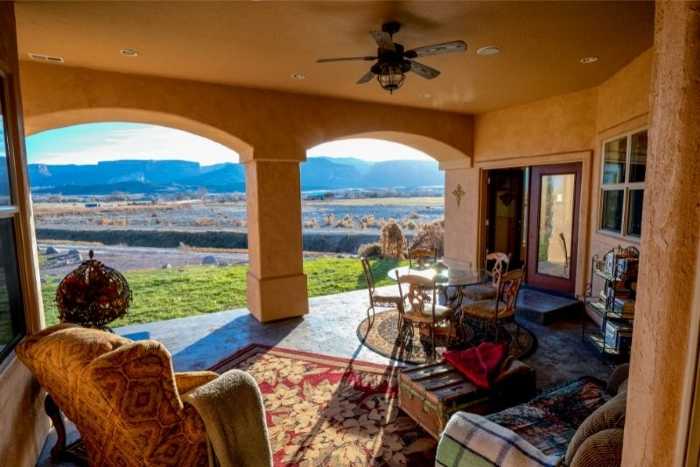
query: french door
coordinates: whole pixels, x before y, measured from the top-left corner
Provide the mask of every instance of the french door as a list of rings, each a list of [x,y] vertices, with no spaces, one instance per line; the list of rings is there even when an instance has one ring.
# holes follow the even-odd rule
[[[532,167],[531,172],[528,232],[527,279],[528,284],[540,288],[572,294],[575,289],[578,228],[580,201],[581,163]]]

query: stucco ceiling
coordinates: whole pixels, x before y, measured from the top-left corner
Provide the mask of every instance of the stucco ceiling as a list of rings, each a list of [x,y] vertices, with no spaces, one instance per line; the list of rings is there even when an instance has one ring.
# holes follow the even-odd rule
[[[27,59],[30,52],[64,57],[66,65],[266,88],[471,113],[476,113],[595,86],[653,44],[653,4],[646,2],[583,2],[485,2],[419,3],[283,2],[174,3],[152,2],[21,2],[16,5],[20,58]],[[402,89],[390,96],[373,81],[362,86],[353,83],[368,70],[368,62],[315,63],[316,58],[375,54],[375,45],[368,32],[387,20],[399,20],[404,27],[394,39],[408,48],[462,38],[469,46],[466,54],[424,57],[420,61],[441,70],[443,74],[430,82],[410,73]],[[503,52],[486,58],[475,54],[477,48],[496,44]],[[120,54],[120,48],[137,48],[139,56],[129,58]],[[601,57],[595,64],[582,65],[579,58],[592,55]],[[306,79],[296,81],[290,75],[301,72]]]

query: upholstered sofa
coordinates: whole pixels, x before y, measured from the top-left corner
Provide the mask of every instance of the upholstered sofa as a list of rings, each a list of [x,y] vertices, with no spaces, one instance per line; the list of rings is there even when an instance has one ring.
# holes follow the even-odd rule
[[[205,423],[193,405],[183,403],[182,395],[212,386],[220,375],[207,371],[177,373],[173,371],[171,356],[162,344],[152,340],[135,342],[111,333],[64,324],[48,328],[23,340],[17,347],[17,356],[32,372],[63,412],[76,426],[85,445],[90,465],[101,466],[204,466],[210,464]],[[264,411],[261,405],[252,409],[261,420],[265,443],[267,438],[264,426]],[[256,397],[260,392],[250,377],[250,390]]]
[[[627,391],[627,365],[615,369],[607,384],[594,378],[584,377],[547,391],[531,401],[487,416],[457,412],[449,421],[439,442],[436,460],[436,466],[467,467],[482,465],[508,467],[512,466],[525,467],[618,467],[621,462]]]

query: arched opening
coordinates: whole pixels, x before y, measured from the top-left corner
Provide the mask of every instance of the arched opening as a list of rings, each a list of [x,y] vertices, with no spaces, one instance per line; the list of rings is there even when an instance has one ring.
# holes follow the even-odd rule
[[[382,231],[392,231],[396,233],[392,239],[404,252],[427,241],[441,256],[444,250],[444,174],[440,169],[437,156],[422,149],[437,149],[442,146],[436,141],[399,133],[380,132],[338,139],[312,147],[307,152],[307,159],[301,168],[302,192],[302,208],[305,250],[328,250],[346,254],[369,256],[388,256],[381,243]],[[379,270],[392,265],[397,261],[386,258],[387,264],[376,265]],[[439,152],[440,157],[455,153]]]
[[[247,266],[247,208],[244,167],[238,163],[241,156],[230,144],[245,149],[236,138],[228,138],[228,146],[220,143],[227,139],[219,136],[217,140],[170,126],[108,120],[62,126],[31,134],[26,140],[29,176],[32,194],[45,310],[47,325],[57,322],[57,310],[53,299],[58,282],[88,257],[88,251],[93,250],[97,259],[125,274],[131,284],[134,300],[128,315],[114,322],[115,326],[161,320],[246,306],[245,277]],[[189,129],[204,127],[187,124]],[[203,131],[208,136],[217,132]],[[63,116],[61,122],[71,121]]]

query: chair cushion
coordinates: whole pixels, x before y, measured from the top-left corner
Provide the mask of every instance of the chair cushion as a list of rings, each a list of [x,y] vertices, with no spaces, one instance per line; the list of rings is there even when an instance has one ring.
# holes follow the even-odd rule
[[[484,300],[465,305],[462,308],[465,314],[478,319],[494,319],[496,316],[496,304],[495,300]],[[498,318],[501,319],[512,316],[512,312],[507,310],[507,306],[501,302],[499,305]]]
[[[489,420],[513,431],[541,450],[544,454],[563,456],[577,429],[591,413],[604,404],[609,398],[605,390],[605,383],[595,378],[589,377],[583,377],[573,381],[546,391],[541,395],[526,404],[522,404],[488,416]]]
[[[592,436],[599,432],[609,429],[623,429],[625,421],[626,402],[627,396],[626,392],[620,392],[619,394],[608,401],[586,418],[576,431],[568,447],[566,454],[566,464],[570,465],[585,441]],[[622,447],[620,443],[619,449],[621,453]]]
[[[380,294],[374,294],[373,297],[374,301],[380,302],[395,303],[401,303],[403,299],[399,296]]]
[[[478,285],[467,286],[462,289],[463,295],[466,298],[473,301],[478,301],[491,299],[495,299],[497,295],[497,289],[491,284],[476,284]]]
[[[453,314],[453,309],[449,307],[437,304],[435,306],[435,315],[437,319],[445,319]],[[422,311],[425,316],[432,317],[432,306],[427,304]]]

